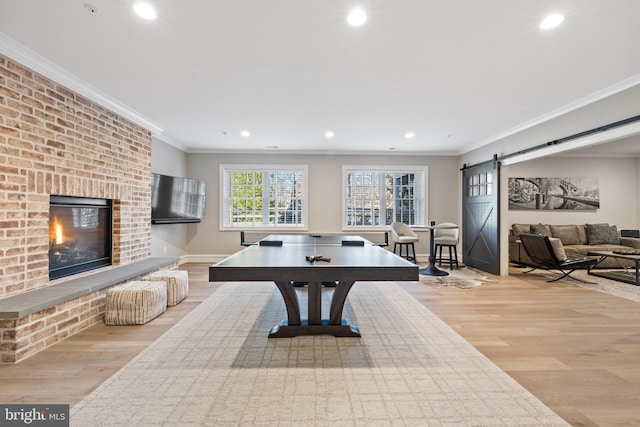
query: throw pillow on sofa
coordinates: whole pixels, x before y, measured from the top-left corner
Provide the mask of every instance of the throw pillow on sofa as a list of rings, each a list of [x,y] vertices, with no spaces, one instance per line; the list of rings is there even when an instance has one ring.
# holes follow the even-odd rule
[[[523,233],[531,233],[531,225],[529,224],[519,224],[516,223],[512,224],[512,231],[513,235],[517,238]]]
[[[617,229],[616,225],[610,226],[607,224],[586,224],[587,228],[587,232],[589,243],[589,245],[610,244],[620,244],[620,238]]]
[[[548,225],[543,225],[545,224],[537,223],[539,224],[534,224],[530,225],[531,233],[546,236],[551,236],[551,233]]]
[[[553,237],[560,239],[563,245],[576,245],[580,244],[580,238],[579,233],[578,226],[574,225],[549,225],[550,230]]]
[[[549,237],[550,242],[557,259],[562,262],[567,260],[567,256],[566,254],[561,240],[558,238]]]
[[[578,233],[578,244],[583,245],[587,245],[589,244],[586,225],[584,224],[578,224],[576,226]]]

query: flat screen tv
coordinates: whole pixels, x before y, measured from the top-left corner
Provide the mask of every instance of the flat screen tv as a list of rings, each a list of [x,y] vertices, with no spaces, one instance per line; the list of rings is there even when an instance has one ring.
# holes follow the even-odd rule
[[[152,173],[151,204],[151,224],[196,223],[200,223],[205,214],[206,182],[198,180]]]

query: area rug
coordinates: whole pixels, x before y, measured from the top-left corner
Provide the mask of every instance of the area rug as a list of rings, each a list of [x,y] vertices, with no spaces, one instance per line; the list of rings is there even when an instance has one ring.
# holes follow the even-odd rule
[[[419,277],[420,283],[433,287],[443,287],[452,286],[463,289],[468,289],[478,287],[485,283],[496,282],[486,275],[482,274],[475,270],[467,267],[462,267],[458,269],[448,270],[443,270],[450,274],[446,276],[436,276],[420,275]],[[422,268],[426,267],[426,265],[420,267]]]
[[[71,409],[71,426],[422,426],[567,426],[565,422],[392,281],[356,283],[349,296],[344,315],[360,328],[362,338],[338,338],[325,336],[267,339],[268,330],[285,316],[283,302],[272,283],[227,283],[112,377]],[[324,296],[329,297],[331,290],[324,290]]]
[[[563,279],[564,282],[571,283],[586,289],[589,289],[608,294],[636,302],[640,302],[640,286],[630,284],[596,276],[588,275],[587,270],[577,270],[570,275],[581,280],[576,280],[571,277]],[[541,274],[548,278],[547,280],[555,279],[561,275],[559,273],[542,270],[535,270],[529,274]]]

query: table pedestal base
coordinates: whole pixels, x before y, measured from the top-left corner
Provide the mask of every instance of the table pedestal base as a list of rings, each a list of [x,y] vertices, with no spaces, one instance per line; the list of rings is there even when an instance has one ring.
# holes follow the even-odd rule
[[[287,321],[283,320],[280,325],[277,325],[272,328],[268,336],[270,338],[289,338],[306,335],[329,335],[337,337],[362,337],[359,330],[355,325],[350,325],[347,319],[342,319],[341,324],[335,325],[330,324],[329,320],[323,319],[321,324],[311,326],[307,320],[302,320],[301,325],[289,325]]]
[[[457,228],[457,226],[437,226],[433,223],[429,228],[430,232],[429,251],[429,265],[423,269],[419,270],[419,274],[423,275],[436,276],[447,276],[450,274],[448,272],[441,270],[436,267],[436,253],[434,236],[435,234],[435,230],[439,228]]]
[[[284,300],[288,318],[272,328],[268,338],[287,338],[304,335],[330,335],[338,337],[361,337],[359,329],[355,326],[349,324],[348,320],[342,317],[343,310],[348,293],[355,282],[347,280],[333,282],[335,286],[331,300],[329,312],[330,319],[322,319],[322,281],[309,281],[307,290],[308,308],[308,319],[301,319],[300,310],[300,305],[297,294],[290,281],[274,281]]]

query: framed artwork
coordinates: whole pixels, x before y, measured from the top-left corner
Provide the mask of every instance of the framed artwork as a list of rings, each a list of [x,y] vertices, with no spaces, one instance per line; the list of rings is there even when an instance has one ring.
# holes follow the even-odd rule
[[[599,208],[599,187],[597,178],[539,178],[509,177],[508,182],[508,190],[509,210],[569,210],[594,211]]]

